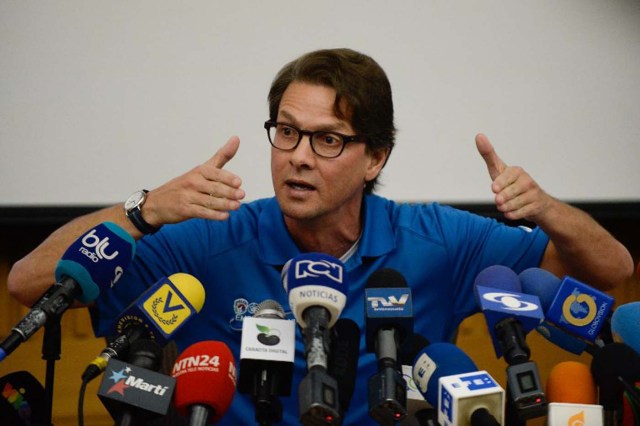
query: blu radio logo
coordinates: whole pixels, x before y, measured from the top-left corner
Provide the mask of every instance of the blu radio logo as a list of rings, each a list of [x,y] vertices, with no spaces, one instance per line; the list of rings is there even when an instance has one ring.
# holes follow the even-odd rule
[[[156,323],[166,334],[170,334],[191,316],[191,311],[188,307],[187,302],[183,299],[181,294],[172,286],[167,283],[163,283],[143,304],[143,309]]]
[[[102,259],[111,260],[118,256],[119,252],[116,250],[109,253],[109,237],[101,238],[97,234],[96,229],[93,229],[82,238],[82,245],[79,249],[80,252],[86,256],[92,261],[97,264]]]
[[[300,279],[308,277],[317,277],[324,276],[340,284],[343,282],[343,267],[341,264],[325,260],[300,260],[295,263],[295,278]]]
[[[511,293],[495,292],[489,292],[482,295],[483,298],[491,302],[498,303],[505,309],[511,311],[521,312],[534,311],[540,308],[534,303],[528,302],[521,299],[520,295]]]

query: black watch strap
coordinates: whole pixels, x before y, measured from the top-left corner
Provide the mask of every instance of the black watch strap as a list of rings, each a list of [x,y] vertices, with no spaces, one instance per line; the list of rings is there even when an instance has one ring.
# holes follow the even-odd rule
[[[158,231],[161,227],[155,227],[151,225],[145,221],[142,215],[141,208],[144,202],[141,203],[130,210],[126,210],[126,214],[133,224],[141,233],[145,234],[152,234]],[[147,192],[148,194],[148,190],[142,190],[146,196]]]

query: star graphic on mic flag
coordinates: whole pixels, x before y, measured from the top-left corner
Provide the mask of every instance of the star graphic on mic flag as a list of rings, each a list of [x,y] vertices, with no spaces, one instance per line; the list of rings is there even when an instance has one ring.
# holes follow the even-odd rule
[[[110,388],[108,392],[109,393],[115,392],[120,394],[120,395],[124,397],[124,390],[131,386],[126,385],[124,379],[122,379],[119,381]]]
[[[112,371],[112,374],[110,378],[109,379],[114,381],[114,383],[116,383],[121,380],[127,377],[123,374],[124,369],[117,372],[116,371]]]

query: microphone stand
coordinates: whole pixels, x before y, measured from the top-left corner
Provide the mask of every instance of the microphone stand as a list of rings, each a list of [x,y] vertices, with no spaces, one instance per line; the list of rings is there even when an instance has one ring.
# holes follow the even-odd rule
[[[53,401],[55,366],[55,362],[60,359],[61,347],[61,327],[59,315],[51,315],[48,319],[44,327],[44,331],[42,349],[42,359],[46,361],[45,392],[45,424],[53,426],[52,419]]]

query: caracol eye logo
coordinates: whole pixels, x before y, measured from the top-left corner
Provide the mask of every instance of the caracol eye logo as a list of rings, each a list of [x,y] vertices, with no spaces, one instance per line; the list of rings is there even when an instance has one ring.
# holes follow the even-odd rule
[[[508,293],[494,292],[489,293],[485,293],[482,297],[487,300],[493,302],[501,304],[505,309],[513,311],[533,311],[538,309],[538,305],[518,299],[518,295]]]
[[[257,329],[261,332],[258,334],[257,339],[259,342],[267,346],[273,346],[277,345],[280,341],[280,331],[276,329],[272,329],[267,326],[256,324]]]
[[[317,277],[323,275],[332,280],[338,283],[343,283],[343,267],[339,264],[323,260],[316,261],[306,260],[300,260],[295,265],[295,275],[296,279],[300,279],[308,277]]]
[[[562,313],[567,322],[578,327],[587,325],[593,321],[597,315],[598,309],[594,300],[590,295],[575,290],[571,295],[566,298],[562,306]]]
[[[124,397],[126,389],[133,388],[146,392],[161,396],[164,395],[168,388],[168,386],[156,385],[145,382],[143,378],[138,378],[131,374],[133,370],[129,367],[125,367],[119,371],[111,371],[111,376],[108,378],[114,382],[107,392],[106,394],[117,393]]]

